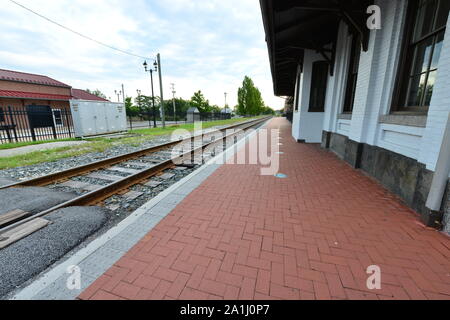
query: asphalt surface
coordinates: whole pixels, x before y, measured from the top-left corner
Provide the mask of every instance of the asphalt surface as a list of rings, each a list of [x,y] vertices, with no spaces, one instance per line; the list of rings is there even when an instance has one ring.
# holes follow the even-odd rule
[[[0,297],[5,295],[40,273],[57,261],[67,253],[80,244],[87,238],[102,227],[106,220],[107,210],[99,207],[74,207],[58,210],[44,218],[50,220],[52,224],[5,248],[0,251]]]
[[[28,187],[26,188],[12,188],[0,190],[0,215],[7,213],[16,209],[20,209],[27,212],[36,213],[50,208],[56,205],[76,197],[76,194],[61,192],[56,192],[50,189],[37,187]]]

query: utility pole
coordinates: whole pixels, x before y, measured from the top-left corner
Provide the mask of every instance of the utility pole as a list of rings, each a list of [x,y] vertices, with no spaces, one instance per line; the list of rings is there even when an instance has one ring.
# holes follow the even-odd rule
[[[161,109],[162,125],[164,129],[165,127],[165,114],[164,107],[163,90],[162,71],[160,55],[158,52],[157,56],[157,60],[159,76],[160,88]]]
[[[157,128],[156,117],[155,102],[153,80],[153,72],[158,70],[158,65],[156,61],[155,61],[153,65],[154,69],[150,66],[148,65],[146,61],[145,60],[143,64],[145,71],[145,72],[149,72],[151,77],[151,81],[152,103],[153,116],[154,128]]]
[[[123,102],[125,106],[125,100],[126,98],[125,97],[124,84],[122,84],[122,92]]]
[[[171,84],[173,96],[173,107],[175,122],[177,125],[176,110],[175,95],[176,91],[175,90],[175,84],[173,83]]]

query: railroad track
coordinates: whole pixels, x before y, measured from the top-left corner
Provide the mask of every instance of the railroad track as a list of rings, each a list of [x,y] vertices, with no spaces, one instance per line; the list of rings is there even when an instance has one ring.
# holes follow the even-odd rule
[[[30,214],[20,211],[12,212],[10,217],[0,216],[0,249],[22,238],[47,224],[43,217],[61,208],[96,205],[102,205],[103,201],[117,194],[124,194],[132,186],[145,183],[149,179],[168,169],[177,167],[176,163],[189,159],[193,160],[197,152],[202,152],[203,161],[203,151],[219,144],[223,144],[226,139],[234,138],[236,143],[238,132],[226,133],[231,129],[248,129],[260,125],[271,117],[266,117],[236,124],[223,128],[214,130],[187,138],[183,138],[134,152],[98,161],[41,177],[0,187],[0,189],[59,185],[75,189],[85,189],[82,194],[68,201],[64,202],[44,211],[34,214]],[[176,156],[167,157],[168,152],[171,148],[181,144],[189,144],[189,152],[181,152]],[[95,182],[102,181],[98,184],[82,183],[70,179],[79,177],[88,177]],[[209,137],[213,137],[208,142],[203,141]],[[182,168],[190,165],[183,163]]]

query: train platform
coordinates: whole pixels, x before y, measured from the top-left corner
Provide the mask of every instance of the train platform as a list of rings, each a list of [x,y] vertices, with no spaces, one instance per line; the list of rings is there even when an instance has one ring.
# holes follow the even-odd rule
[[[280,129],[280,164],[278,174],[261,175],[261,166],[254,164],[210,164],[181,181],[155,198],[118,226],[80,251],[17,294],[14,299],[60,299],[105,300],[140,299],[145,300],[168,299],[198,300],[209,299],[288,299],[292,300],[335,299],[450,299],[450,237],[421,224],[417,215],[392,194],[375,181],[349,166],[333,154],[315,145],[297,143],[291,136],[291,125],[284,118],[274,118],[267,124],[266,129]],[[81,271],[81,288],[69,290],[67,268],[76,265]],[[244,153],[248,145],[243,144],[238,153]]]

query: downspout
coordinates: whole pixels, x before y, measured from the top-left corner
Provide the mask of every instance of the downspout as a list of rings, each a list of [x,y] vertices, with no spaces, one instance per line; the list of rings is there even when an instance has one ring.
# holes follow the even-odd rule
[[[426,203],[426,207],[431,211],[430,216],[427,220],[431,220],[427,224],[431,226],[436,226],[440,225],[440,221],[436,221],[435,217],[439,217],[442,206],[443,199],[449,179],[450,171],[450,113],[449,113],[441,147],[441,148],[434,175],[428,198]]]

